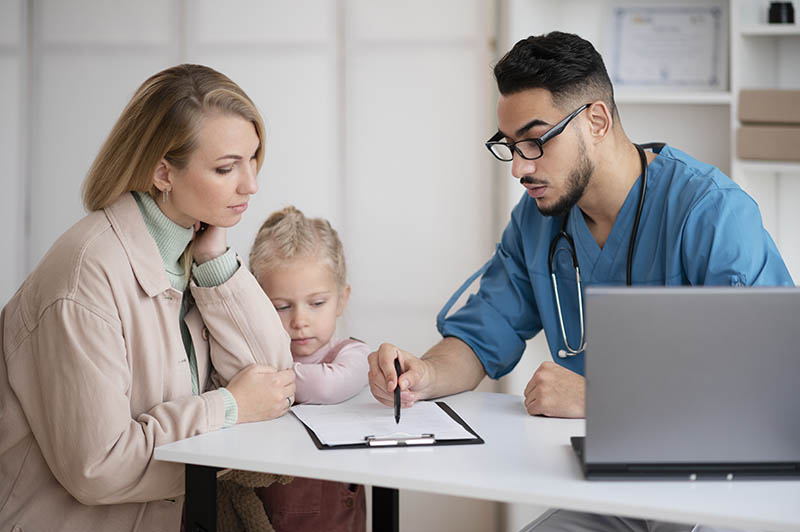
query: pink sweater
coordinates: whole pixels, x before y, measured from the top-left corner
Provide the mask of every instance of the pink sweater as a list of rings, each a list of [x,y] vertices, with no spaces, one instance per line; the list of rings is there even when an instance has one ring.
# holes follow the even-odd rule
[[[324,404],[332,404],[341,402],[354,396],[367,385],[369,368],[367,357],[370,352],[369,346],[361,341],[350,339],[343,340],[334,338],[327,344],[309,356],[294,358],[294,368],[296,375],[296,388],[295,399],[297,403]]]

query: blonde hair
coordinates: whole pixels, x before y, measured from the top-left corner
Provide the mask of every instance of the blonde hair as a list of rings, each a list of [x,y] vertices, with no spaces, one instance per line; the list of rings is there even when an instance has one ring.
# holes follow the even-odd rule
[[[124,193],[132,191],[148,192],[154,198],[158,192],[153,182],[153,174],[160,160],[165,159],[178,169],[184,168],[196,147],[200,126],[204,117],[213,110],[234,114],[252,122],[261,143],[256,154],[257,168],[261,168],[264,155],[264,128],[261,116],[253,103],[243,90],[226,76],[206,66],[189,64],[183,64],[162,71],[150,77],[137,90],[117,121],[94,161],[83,184],[83,203],[88,212],[108,207]]]
[[[290,260],[301,257],[318,256],[330,267],[338,288],[343,289],[346,285],[346,266],[343,246],[336,231],[327,220],[320,218],[308,218],[292,205],[270,215],[260,228],[255,238],[249,258],[251,272],[257,276],[284,265]]]

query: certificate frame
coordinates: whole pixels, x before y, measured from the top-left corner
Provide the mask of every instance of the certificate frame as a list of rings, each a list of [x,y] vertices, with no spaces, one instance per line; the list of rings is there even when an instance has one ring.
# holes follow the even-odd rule
[[[727,4],[719,0],[705,0],[700,2],[686,3],[616,3],[610,5],[610,37],[607,51],[609,75],[615,86],[622,89],[668,89],[691,91],[717,91],[728,90],[728,17]]]

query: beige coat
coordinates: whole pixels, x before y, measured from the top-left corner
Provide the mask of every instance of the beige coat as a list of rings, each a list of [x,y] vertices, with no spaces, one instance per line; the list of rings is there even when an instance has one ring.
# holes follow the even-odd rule
[[[78,531],[83,532],[148,531],[179,531],[183,498],[184,466],[152,460],[156,446],[221,428],[225,419],[222,392],[213,390],[215,381],[225,383],[241,369],[257,361],[282,369],[291,367],[289,340],[271,303],[247,269],[241,266],[226,283],[209,289],[190,284],[194,304],[185,319],[195,346],[201,394],[193,396],[191,374],[178,323],[182,294],[171,287],[156,246],[131,195],[126,194],[109,208],[89,214],[61,236],[0,314],[0,532]]]

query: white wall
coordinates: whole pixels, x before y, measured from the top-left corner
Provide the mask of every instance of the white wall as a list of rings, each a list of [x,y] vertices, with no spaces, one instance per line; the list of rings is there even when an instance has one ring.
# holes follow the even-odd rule
[[[464,277],[483,262],[492,248],[492,229],[485,217],[491,212],[489,163],[479,149],[490,126],[487,104],[490,60],[481,1],[441,1],[391,2],[357,1],[350,4],[351,24],[346,35],[346,149],[348,224],[354,293],[352,314],[365,326],[362,333],[372,344],[387,338],[420,353],[439,337],[434,327],[435,313]]]
[[[0,295],[4,303],[60,234],[83,215],[79,188],[100,146],[137,86],[152,73],[181,62],[203,63],[222,71],[243,87],[263,113],[267,130],[266,161],[259,178],[260,188],[242,222],[229,232],[229,244],[245,257],[258,228],[270,212],[292,203],[310,215],[327,217],[341,233],[348,259],[353,296],[341,330],[370,342],[392,341],[420,353],[438,339],[433,317],[452,290],[491,253],[494,236],[491,170],[481,145],[493,126],[491,67],[494,3],[480,0],[395,1],[383,0],[235,0],[223,3],[209,0],[2,0],[0,8],[0,157],[4,164],[0,216],[2,245],[10,259],[3,262]],[[400,496],[402,530],[492,530],[497,528],[497,503],[402,491]]]
[[[32,25],[30,66],[33,83],[30,89],[31,113],[29,117],[31,128],[27,178],[30,188],[27,268],[32,270],[57,237],[84,214],[81,203],[80,186],[100,146],[135,89],[150,75],[176,62],[178,58],[176,7],[174,2],[166,3],[156,0],[132,3],[45,0],[28,3]]]
[[[521,191],[506,166],[492,160],[481,145],[495,129],[493,62],[519,38],[556,29],[575,31],[604,48],[602,22],[608,0],[500,0],[498,21],[493,0],[292,0],[236,0],[223,3],[210,0],[3,0],[0,4],[0,155],[4,193],[0,197],[0,244],[8,257],[0,267],[0,303],[6,301],[60,233],[82,216],[79,187],[101,143],[134,90],[149,75],[168,66],[187,61],[207,64],[229,75],[247,91],[262,112],[267,126],[267,158],[259,178],[260,188],[242,222],[230,232],[230,244],[245,256],[259,225],[271,211],[293,203],[310,215],[327,217],[340,232],[347,252],[353,296],[341,330],[370,342],[392,341],[419,354],[439,338],[434,326],[435,313],[461,281],[487,259]],[[694,155],[729,171],[731,156],[728,138],[707,133],[732,129],[727,106],[720,104],[652,105],[621,103],[622,124],[636,141],[663,140],[679,146],[691,146]],[[497,504],[404,491],[400,494],[403,530],[515,530],[536,516],[541,508],[513,504],[499,515]],[[764,215],[780,243],[796,242],[793,202],[800,188],[791,175],[759,181],[756,175],[750,183],[765,203],[780,205]],[[518,368],[500,381],[501,390],[520,395],[538,363],[549,358],[543,335],[532,340]],[[796,43],[779,44],[779,86],[797,86]],[[787,254],[800,267],[800,245]]]
[[[492,211],[490,170],[480,148],[491,123],[492,110],[488,109],[491,55],[489,48],[491,4],[478,0],[396,1],[354,0],[346,3],[344,29],[344,151],[343,178],[344,232],[353,292],[348,323],[350,332],[374,345],[388,340],[420,354],[440,338],[434,327],[436,311],[463,279],[483,262],[492,248],[492,226],[486,221]],[[497,505],[490,502],[404,491],[400,492],[401,530],[493,530],[497,528]]]
[[[28,131],[25,115],[27,101],[24,96],[27,80],[25,75],[26,49],[26,20],[22,0],[11,0],[0,3],[0,178],[3,184],[0,200],[0,247],[5,257],[0,268],[0,305],[4,305],[18,287],[24,277],[25,249],[24,218],[25,214],[26,188],[23,177],[24,143]]]

